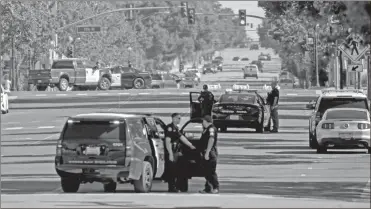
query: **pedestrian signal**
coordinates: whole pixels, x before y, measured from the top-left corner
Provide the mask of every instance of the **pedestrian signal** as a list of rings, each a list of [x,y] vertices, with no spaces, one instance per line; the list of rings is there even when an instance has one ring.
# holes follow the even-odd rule
[[[188,11],[188,24],[195,24],[195,8],[189,8]]]
[[[186,2],[181,2],[181,15],[183,18],[188,16],[188,3]]]

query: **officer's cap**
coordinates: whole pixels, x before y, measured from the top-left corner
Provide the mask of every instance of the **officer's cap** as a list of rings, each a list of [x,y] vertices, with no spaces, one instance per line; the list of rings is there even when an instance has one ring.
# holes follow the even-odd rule
[[[203,117],[203,121],[204,120],[209,123],[212,123],[212,117],[209,115],[207,115]]]
[[[203,85],[203,89],[206,90],[208,89],[208,85]]]

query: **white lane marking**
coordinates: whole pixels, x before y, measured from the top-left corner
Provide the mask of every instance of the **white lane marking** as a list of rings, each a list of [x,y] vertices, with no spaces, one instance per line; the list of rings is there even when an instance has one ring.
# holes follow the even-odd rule
[[[48,96],[45,94],[36,94],[35,96],[39,97],[40,96]]]
[[[160,92],[160,94],[170,94],[170,92]]]
[[[117,93],[120,95],[130,95],[130,93],[126,92],[122,93]]]
[[[84,93],[80,93],[75,95],[82,96],[86,96],[88,94]]]
[[[20,130],[24,128],[22,127],[11,127],[9,128],[4,129],[6,130]]]
[[[149,95],[151,93],[144,92],[142,93],[137,93],[140,95]]]
[[[38,129],[50,129],[56,127],[54,126],[39,126]]]
[[[184,95],[188,94],[187,95],[190,93],[186,92],[182,92],[181,94]]]
[[[57,134],[53,134],[47,137],[46,137],[43,139],[42,140],[31,143],[29,143],[29,145],[36,144],[38,144],[45,140],[47,140],[54,137],[54,136],[58,136],[59,134],[58,132]]]
[[[20,124],[20,122],[2,122],[3,126],[5,124]]]
[[[1,191],[18,191],[20,189],[10,189],[2,188]]]
[[[37,123],[42,121],[31,121],[31,123]]]
[[[67,96],[67,94],[56,94],[56,96]]]
[[[308,167],[308,170],[312,170],[313,168],[312,167]]]
[[[305,174],[301,174],[302,177],[307,176]]]
[[[289,93],[285,95],[289,96],[297,96],[299,94],[291,93]]]
[[[108,95],[108,93],[99,93],[96,95]]]

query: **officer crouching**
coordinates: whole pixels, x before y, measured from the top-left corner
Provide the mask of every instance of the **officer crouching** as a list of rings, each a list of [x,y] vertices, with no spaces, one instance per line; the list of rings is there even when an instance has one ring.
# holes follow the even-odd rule
[[[168,182],[168,192],[179,192],[179,188],[177,188],[178,180],[177,176],[180,176],[177,171],[178,171],[178,158],[181,156],[180,143],[181,142],[192,150],[196,149],[191,142],[189,142],[187,138],[180,132],[178,126],[181,120],[181,116],[177,113],[173,113],[171,116],[172,118],[172,122],[166,126],[165,135],[165,171],[162,179]]]
[[[218,151],[217,150],[217,128],[213,125],[211,115],[207,115],[203,117],[202,124],[204,129],[200,141],[201,141],[199,149],[203,155],[203,166],[205,170],[205,177],[206,181],[204,189],[199,192],[201,193],[208,193],[215,194],[219,193],[219,184],[218,177],[216,171]]]

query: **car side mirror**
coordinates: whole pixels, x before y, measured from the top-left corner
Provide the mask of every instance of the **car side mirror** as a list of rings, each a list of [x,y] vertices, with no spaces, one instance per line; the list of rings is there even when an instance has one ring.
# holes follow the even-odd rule
[[[187,133],[186,132],[185,137],[190,140],[194,139],[194,134],[192,133]]]

